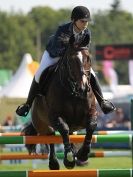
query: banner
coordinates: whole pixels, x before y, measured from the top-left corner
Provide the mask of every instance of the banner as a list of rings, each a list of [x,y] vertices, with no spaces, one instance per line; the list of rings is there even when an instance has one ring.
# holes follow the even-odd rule
[[[96,58],[97,62],[99,60],[130,60],[132,58],[133,60],[133,44],[126,44],[122,45],[97,45],[96,48]]]

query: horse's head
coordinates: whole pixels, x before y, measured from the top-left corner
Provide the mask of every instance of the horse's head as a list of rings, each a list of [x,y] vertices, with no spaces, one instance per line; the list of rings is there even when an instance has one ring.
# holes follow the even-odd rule
[[[76,84],[74,89],[77,88],[81,90],[85,90],[88,85],[88,77],[90,69],[90,61],[89,57],[86,56],[85,58],[82,54],[82,53],[84,49],[82,46],[84,46],[88,43],[87,38],[83,39],[85,40],[80,44],[79,45],[75,43],[75,38],[73,34],[70,38],[68,47],[65,53],[63,58],[62,59],[63,72],[64,72],[65,79],[69,80],[72,85]]]

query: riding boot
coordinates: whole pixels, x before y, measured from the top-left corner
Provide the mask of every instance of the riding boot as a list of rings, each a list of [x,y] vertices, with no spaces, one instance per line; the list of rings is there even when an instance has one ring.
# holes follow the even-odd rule
[[[32,105],[32,103],[37,94],[39,94],[39,84],[35,81],[35,77],[32,82],[28,96],[26,103],[25,103],[21,105],[16,109],[16,113],[20,116],[24,116],[23,117],[27,116],[27,114],[28,114],[30,109]]]
[[[116,107],[113,105],[114,104],[109,101],[104,99],[103,96],[102,91],[100,87],[100,84],[97,77],[92,74],[91,75],[90,83],[94,94],[101,108],[105,115],[106,114],[107,114],[114,111],[115,109],[116,111]]]

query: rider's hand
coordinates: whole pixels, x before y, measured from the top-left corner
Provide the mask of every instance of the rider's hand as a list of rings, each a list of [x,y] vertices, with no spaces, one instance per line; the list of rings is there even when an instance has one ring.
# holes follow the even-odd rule
[[[88,50],[87,49],[83,49],[81,52],[83,56],[83,58],[88,58],[90,55]]]
[[[90,54],[88,50],[87,49],[83,49],[82,51],[81,49],[81,52],[83,56],[83,61],[84,69],[88,70],[89,68],[90,70],[91,63]]]

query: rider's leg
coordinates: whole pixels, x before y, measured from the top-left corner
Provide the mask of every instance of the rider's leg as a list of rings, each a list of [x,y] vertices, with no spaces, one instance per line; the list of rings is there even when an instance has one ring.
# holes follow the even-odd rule
[[[26,116],[28,113],[31,107],[33,101],[37,94],[39,94],[39,84],[36,82],[35,77],[32,82],[28,96],[26,103],[23,104],[17,108],[16,113],[20,116]]]
[[[115,110],[116,109],[114,105],[109,101],[104,99],[103,94],[101,89],[100,84],[97,77],[92,69],[91,70],[91,77],[90,82],[92,89],[99,104],[101,108],[105,115],[106,114],[107,114]]]
[[[32,103],[37,94],[41,93],[39,91],[39,83],[40,77],[42,73],[47,67],[56,63],[59,59],[60,58],[54,58],[54,59],[50,57],[48,52],[46,51],[45,51],[42,57],[39,69],[38,69],[32,82],[28,96],[26,103],[22,105],[17,108],[16,113],[20,116],[26,116],[28,113],[32,105]]]

